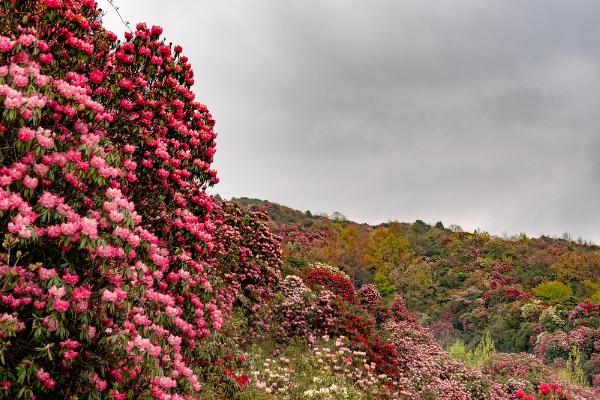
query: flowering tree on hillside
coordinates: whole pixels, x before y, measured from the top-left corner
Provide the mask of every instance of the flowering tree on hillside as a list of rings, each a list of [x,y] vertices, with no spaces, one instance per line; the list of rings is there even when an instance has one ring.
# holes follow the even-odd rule
[[[161,38],[162,28],[140,24],[122,40],[102,27],[99,10],[93,0],[13,0],[0,2],[0,101],[3,105],[0,120],[0,226],[3,244],[0,253],[0,389],[4,398],[70,398],[74,396],[125,398],[182,398],[202,389],[193,361],[196,346],[214,331],[219,331],[239,289],[252,279],[259,279],[255,270],[278,259],[277,241],[263,231],[261,241],[245,245],[246,256],[264,251],[263,260],[241,272],[247,276],[225,276],[218,263],[231,249],[214,238],[223,236],[224,212],[205,191],[219,180],[210,166],[215,152],[214,119],[192,92],[193,72],[180,46],[173,46]]]

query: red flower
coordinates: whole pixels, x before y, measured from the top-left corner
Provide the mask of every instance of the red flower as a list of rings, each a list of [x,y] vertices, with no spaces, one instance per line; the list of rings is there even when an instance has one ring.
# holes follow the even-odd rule
[[[346,300],[350,302],[354,302],[356,298],[356,295],[353,283],[344,276],[330,271],[330,270],[323,268],[313,268],[305,274],[304,280],[309,288],[315,288],[317,285],[325,288],[344,298]]]
[[[526,394],[525,393],[522,389],[520,389],[515,392],[515,397],[520,399],[524,398]]]
[[[248,375],[244,374],[239,374],[241,375],[236,376],[234,380],[241,388],[245,387],[248,383],[250,379]]]
[[[129,91],[133,89],[133,85],[132,81],[126,78],[121,78],[119,82],[119,86],[123,89]]]
[[[161,35],[163,31],[162,27],[158,26],[152,26],[151,30],[151,34],[154,35],[159,36]]]
[[[98,70],[94,70],[94,71],[90,73],[89,77],[90,81],[97,85],[101,83],[102,82],[104,78],[104,74],[103,72]]]
[[[48,65],[52,63],[54,58],[53,59],[53,55],[51,53],[47,53],[45,54],[41,54],[39,57],[39,62],[43,65]]]
[[[133,108],[133,104],[130,100],[124,99],[123,98],[120,102],[120,106],[124,109],[128,111],[132,110]]]
[[[63,4],[62,0],[45,0],[45,5],[49,8],[53,9],[62,7],[63,5]]]
[[[541,383],[539,386],[539,392],[542,394],[549,394],[552,390],[550,386],[546,383]]]

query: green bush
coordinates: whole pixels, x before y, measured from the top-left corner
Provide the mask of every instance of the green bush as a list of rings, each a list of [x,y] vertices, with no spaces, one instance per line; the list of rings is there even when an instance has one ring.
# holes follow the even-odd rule
[[[568,286],[558,281],[550,281],[541,283],[535,287],[532,291],[535,296],[544,300],[549,301],[563,301],[567,299],[573,295],[572,289]]]
[[[462,340],[457,340],[448,350],[451,356],[456,359],[464,362],[472,367],[478,368],[489,363],[495,353],[495,344],[489,332],[486,332],[484,336],[474,350],[468,350],[466,346]]]
[[[576,346],[573,346],[570,351],[569,356],[564,366],[558,370],[557,375],[560,380],[579,386],[588,386],[589,384],[588,378],[583,366],[582,353]]]
[[[381,272],[377,272],[374,276],[373,280],[375,284],[384,298],[389,299],[396,293],[396,286],[390,282],[387,276]]]

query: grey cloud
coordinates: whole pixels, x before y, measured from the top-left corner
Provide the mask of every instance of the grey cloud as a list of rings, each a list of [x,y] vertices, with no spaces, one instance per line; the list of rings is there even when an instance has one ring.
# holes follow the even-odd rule
[[[222,181],[215,190],[226,196],[252,196],[276,201],[302,210],[339,211],[358,221],[379,222],[391,219],[455,222],[469,229],[480,228],[495,233],[559,234],[566,232],[600,242],[600,216],[595,209],[595,200],[600,195],[599,174],[600,124],[597,115],[600,104],[600,26],[597,22],[600,4],[592,0],[539,0],[517,1],[491,0],[385,1],[333,0],[191,1],[130,0],[118,2],[126,19],[163,25],[167,38],[183,45],[194,66],[197,78],[195,92],[216,117],[219,145],[215,163]],[[124,29],[105,1],[100,0],[107,10],[106,24],[118,34]]]

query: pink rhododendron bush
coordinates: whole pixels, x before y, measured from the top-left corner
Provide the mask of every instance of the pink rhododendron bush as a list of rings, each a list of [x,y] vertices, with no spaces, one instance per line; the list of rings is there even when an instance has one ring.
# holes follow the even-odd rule
[[[162,29],[141,24],[122,41],[102,27],[99,10],[93,0],[1,1],[0,6],[0,159],[0,219],[3,238],[0,256],[0,388],[3,398],[190,398],[202,390],[201,369],[194,360],[195,349],[223,325],[241,291],[265,296],[262,287],[278,280],[276,269],[280,253],[279,244],[257,217],[214,203],[205,189],[219,180],[210,166],[215,150],[214,122],[204,105],[197,102],[190,88],[194,81],[191,67],[179,46],[173,46],[161,38]]]

